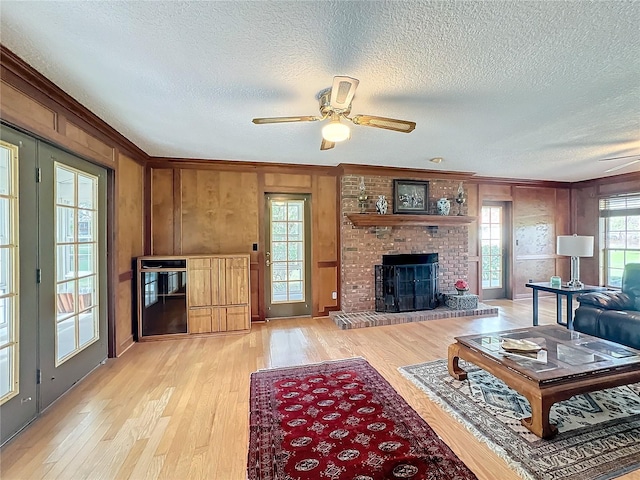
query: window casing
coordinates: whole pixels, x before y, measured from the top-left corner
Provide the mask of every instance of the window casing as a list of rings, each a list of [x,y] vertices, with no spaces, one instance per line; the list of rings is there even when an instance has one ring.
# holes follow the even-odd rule
[[[56,211],[55,215],[56,233],[55,243],[56,281],[56,366],[60,365],[99,339],[98,270],[98,254],[99,250],[97,230],[98,207],[97,194],[97,177],[56,162],[55,167],[55,187]]]
[[[305,302],[305,249],[304,200],[272,200],[271,205],[271,238],[270,251],[272,256],[271,261],[271,304],[282,303]]]
[[[18,147],[2,141],[0,145],[0,406],[19,393],[19,268],[18,201]]]
[[[502,236],[503,208],[499,206],[482,206],[481,219],[481,239],[482,265],[482,288],[502,288],[503,278],[503,268],[504,270],[502,251],[503,240]]]
[[[629,263],[640,263],[640,193],[636,193],[603,198],[599,201],[600,221],[600,251],[601,281],[605,286],[620,288],[624,266]]]

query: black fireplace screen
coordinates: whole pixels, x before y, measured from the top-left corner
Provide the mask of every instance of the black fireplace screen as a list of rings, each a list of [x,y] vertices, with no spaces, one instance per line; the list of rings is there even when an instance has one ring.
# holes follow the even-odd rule
[[[438,266],[437,259],[437,254],[427,254],[425,255],[392,255],[383,257],[383,265],[375,265],[375,296],[376,312],[400,312],[433,309],[438,306],[437,293]],[[412,261],[421,263],[407,263]]]

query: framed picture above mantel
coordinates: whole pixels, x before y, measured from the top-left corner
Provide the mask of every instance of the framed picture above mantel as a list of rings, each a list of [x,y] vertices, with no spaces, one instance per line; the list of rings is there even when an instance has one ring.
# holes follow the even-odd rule
[[[393,214],[428,214],[429,182],[427,181],[409,180],[393,179]]]

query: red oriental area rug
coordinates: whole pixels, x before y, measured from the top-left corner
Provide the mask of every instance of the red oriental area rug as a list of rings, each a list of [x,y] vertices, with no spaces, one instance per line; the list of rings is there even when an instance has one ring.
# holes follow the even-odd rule
[[[260,371],[251,375],[250,422],[250,436],[248,462],[248,480],[385,480],[400,479],[423,480],[465,480],[477,478],[380,374],[363,359],[349,359],[319,364]]]

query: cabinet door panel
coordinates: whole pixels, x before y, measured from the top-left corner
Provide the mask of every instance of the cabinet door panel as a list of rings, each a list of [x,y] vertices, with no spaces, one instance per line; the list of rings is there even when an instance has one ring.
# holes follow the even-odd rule
[[[218,258],[211,258],[211,289],[212,305],[224,305],[225,303],[224,269],[224,259]]]
[[[223,332],[227,331],[227,309],[223,307],[214,309],[214,315],[217,322],[218,331]]]
[[[226,331],[245,330],[249,329],[248,306],[239,306],[237,307],[226,307]]]
[[[188,319],[188,323],[189,333],[209,333],[216,330],[212,330],[212,315],[216,314],[210,308],[197,308],[189,310]],[[216,326],[217,328],[217,322],[215,322]]]
[[[188,260],[189,268],[200,269],[210,269],[211,267],[211,259],[209,258],[191,258]]]
[[[248,290],[249,283],[248,272],[248,259],[244,257],[239,258],[227,258],[225,262],[226,294],[226,304],[231,305],[241,305],[248,304],[249,291]]]
[[[195,269],[189,268],[188,271],[188,284],[187,282],[189,305],[190,307],[197,306],[208,306],[212,305],[212,283],[211,278],[212,271],[209,269]]]

